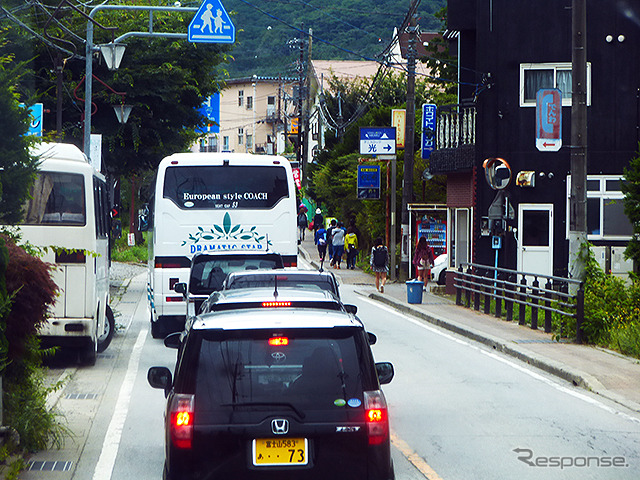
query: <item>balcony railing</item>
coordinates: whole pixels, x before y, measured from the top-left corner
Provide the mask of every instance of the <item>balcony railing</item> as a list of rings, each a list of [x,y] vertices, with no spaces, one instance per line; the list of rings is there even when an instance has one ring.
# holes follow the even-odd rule
[[[476,107],[463,107],[459,105],[451,105],[440,108],[437,117],[437,148],[457,148],[463,145],[475,145],[476,131]]]

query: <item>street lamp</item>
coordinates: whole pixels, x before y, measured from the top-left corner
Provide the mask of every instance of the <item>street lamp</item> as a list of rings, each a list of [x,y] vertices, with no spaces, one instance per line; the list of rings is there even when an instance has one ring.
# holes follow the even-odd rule
[[[132,105],[121,104],[119,105],[113,105],[113,107],[119,123],[124,125],[127,121],[132,109]]]
[[[126,48],[126,44],[116,43],[110,43],[97,46],[101,52],[107,66],[110,71],[116,71],[119,67]]]

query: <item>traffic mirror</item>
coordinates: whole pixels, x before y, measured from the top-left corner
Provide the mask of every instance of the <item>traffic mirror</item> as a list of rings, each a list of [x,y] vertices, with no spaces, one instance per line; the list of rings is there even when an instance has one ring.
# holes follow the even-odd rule
[[[510,184],[512,176],[512,172],[508,163],[503,158],[488,158],[482,163],[485,170],[485,177],[490,187],[495,190],[503,190]]]

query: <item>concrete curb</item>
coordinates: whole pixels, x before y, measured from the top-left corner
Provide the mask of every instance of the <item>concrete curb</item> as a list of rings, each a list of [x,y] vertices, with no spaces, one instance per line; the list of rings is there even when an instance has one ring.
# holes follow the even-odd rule
[[[520,360],[552,375],[569,382],[576,386],[587,390],[632,410],[640,413],[640,405],[608,390],[593,376],[577,369],[568,367],[561,363],[540,355],[513,346],[500,339],[467,326],[460,325],[455,322],[434,316],[385,296],[375,293],[361,292],[363,291],[354,290],[359,294],[388,305],[398,310],[416,317],[427,322],[472,340],[490,347],[495,350]]]

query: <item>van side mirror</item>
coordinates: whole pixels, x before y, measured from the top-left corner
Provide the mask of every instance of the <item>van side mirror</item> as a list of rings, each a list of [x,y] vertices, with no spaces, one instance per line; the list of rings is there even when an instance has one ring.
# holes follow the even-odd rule
[[[139,208],[138,215],[138,230],[142,232],[148,231],[150,228],[150,213],[148,204],[144,204],[140,210]]]
[[[348,304],[344,304],[345,311],[351,314],[357,314],[357,311],[358,309],[356,305]]]
[[[177,293],[181,293],[184,296],[186,296],[187,290],[187,284],[183,282],[179,282],[174,285],[174,289]]]
[[[172,375],[169,369],[165,367],[151,367],[148,371],[147,377],[149,385],[154,388],[163,389],[165,392],[165,396],[167,396],[172,386]]]
[[[181,341],[181,333],[183,332],[174,332],[165,337],[164,342],[165,347],[174,349],[178,349],[180,347]]]
[[[367,332],[367,334],[368,340],[370,345],[375,345],[377,341],[377,336],[374,334],[370,332]]]
[[[380,384],[386,384],[390,383],[394,376],[394,370],[393,365],[389,362],[380,362],[375,364],[376,369],[378,376]]]

